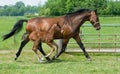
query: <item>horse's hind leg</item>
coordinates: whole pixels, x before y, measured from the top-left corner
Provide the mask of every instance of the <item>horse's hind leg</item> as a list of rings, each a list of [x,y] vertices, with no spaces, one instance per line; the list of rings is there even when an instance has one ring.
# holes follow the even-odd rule
[[[24,46],[29,42],[28,36],[30,35],[26,33],[23,35],[23,39],[24,38],[22,41],[18,51],[17,51],[15,59],[16,61],[17,59],[20,55]]]
[[[41,41],[38,46],[38,50],[42,53],[42,55],[46,56],[46,54],[43,50]],[[49,61],[50,61],[50,58],[48,57],[44,57]]]

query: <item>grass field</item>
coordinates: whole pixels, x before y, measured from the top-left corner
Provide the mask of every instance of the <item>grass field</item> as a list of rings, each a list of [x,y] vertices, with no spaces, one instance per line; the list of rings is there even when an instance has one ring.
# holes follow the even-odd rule
[[[60,56],[58,60],[52,61],[54,62],[44,64],[40,64],[37,59],[35,54],[31,51],[25,50],[22,54],[20,58],[16,61],[12,60],[14,59],[14,55],[15,51],[5,51],[0,52],[0,74],[120,74],[120,53],[90,53],[91,56],[93,60],[91,61],[86,60],[82,53],[65,53]]]
[[[27,44],[23,50],[23,51],[20,57],[17,61],[14,61],[14,56],[20,44],[21,39],[20,41],[22,35],[25,30],[23,29],[16,37],[17,42],[15,43],[13,42],[14,38],[14,37],[11,38],[5,41],[2,41],[2,38],[0,38],[0,74],[37,74],[120,74],[120,53],[89,53],[93,60],[91,61],[87,61],[83,54],[84,53],[65,53],[60,56],[58,60],[52,61],[54,62],[44,64],[40,64],[37,59],[35,54],[34,53],[31,49],[32,48],[32,44],[31,42]],[[0,37],[5,34],[9,32],[17,20],[24,18],[27,18],[25,17],[0,17],[0,26],[1,24],[0,31]],[[101,26],[103,24],[107,25],[110,24],[120,24],[120,17],[100,17]],[[120,33],[120,32],[119,28],[111,28],[105,27],[107,28],[102,28],[100,32],[102,32],[102,34],[115,33]],[[87,33],[91,33],[91,32],[96,34],[100,31],[96,31],[93,27],[89,28],[86,28],[84,31],[85,35]],[[105,40],[109,42],[111,41],[115,42],[112,39],[111,37],[109,40]],[[45,49],[49,48],[44,44],[43,47]],[[74,45],[69,45],[70,49],[72,47],[73,49]],[[108,45],[104,45],[104,46],[109,48]],[[93,40],[91,41],[90,39],[89,41],[87,40],[88,42],[92,42]],[[85,25],[89,23],[87,21],[87,23]],[[87,38],[87,36],[83,36],[85,37]],[[119,39],[119,35],[117,38]],[[73,42],[73,40],[70,41]],[[87,47],[87,45],[84,46]],[[96,38],[95,35],[94,37]],[[85,41],[84,39],[83,42]],[[79,46],[74,46],[77,47]]]

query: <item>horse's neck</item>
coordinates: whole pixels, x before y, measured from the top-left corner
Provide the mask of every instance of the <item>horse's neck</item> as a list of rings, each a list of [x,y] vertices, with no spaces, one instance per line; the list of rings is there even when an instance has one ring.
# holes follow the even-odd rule
[[[84,13],[83,14],[77,15],[73,17],[71,18],[73,18],[72,22],[75,23],[77,24],[75,25],[80,25],[81,26],[86,20],[87,22],[87,19],[89,15]]]
[[[79,30],[79,29],[82,25],[84,23],[87,21],[88,15],[82,14],[84,15],[80,14],[82,15],[77,15],[70,18],[71,20],[71,25],[73,26],[71,26],[73,29],[73,33],[77,31],[75,30]]]

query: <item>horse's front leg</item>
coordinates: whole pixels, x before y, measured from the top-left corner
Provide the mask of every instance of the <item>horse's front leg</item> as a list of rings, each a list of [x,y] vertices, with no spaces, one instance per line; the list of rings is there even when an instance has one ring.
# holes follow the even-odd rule
[[[59,48],[61,48],[58,53],[55,54],[55,56],[53,56],[52,60],[53,60],[59,57],[65,50],[69,41],[69,39],[62,39],[62,42],[61,40],[62,47]]]
[[[79,34],[78,34],[73,37],[76,41],[77,43],[84,53],[84,54],[88,60],[92,60],[91,59],[89,55],[86,51],[84,46],[80,38]]]

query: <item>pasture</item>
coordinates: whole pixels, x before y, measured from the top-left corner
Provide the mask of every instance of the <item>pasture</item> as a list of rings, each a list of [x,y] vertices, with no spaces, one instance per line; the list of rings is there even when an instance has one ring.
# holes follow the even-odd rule
[[[0,26],[1,24],[0,31],[0,74],[27,74],[25,73],[32,74],[120,74],[120,53],[89,53],[93,60],[91,61],[87,61],[83,54],[84,53],[65,53],[61,55],[58,59],[50,63],[42,64],[39,63],[37,59],[35,54],[34,53],[31,49],[33,44],[31,43],[33,42],[28,43],[23,49],[23,51],[20,57],[17,61],[14,61],[14,56],[19,47],[22,35],[25,30],[23,29],[21,33],[16,36],[16,43],[12,42],[14,41],[14,37],[11,38],[3,42],[1,36],[9,32],[12,28],[16,21],[23,18],[27,18],[25,17],[0,17]],[[101,26],[103,24],[120,24],[120,17],[100,17]],[[100,32],[105,33],[112,32],[110,29],[109,31],[106,29],[105,28],[100,30],[102,31]],[[51,50],[47,50],[48,48],[44,43],[43,47],[47,53],[49,51]],[[99,33],[93,28],[92,27],[90,32]],[[118,30],[113,33],[120,32],[119,28]],[[71,47],[69,48],[74,48],[74,46],[74,45],[70,45]],[[84,31],[87,32],[89,32],[89,30]],[[89,22],[85,23],[88,24],[88,23]],[[77,46],[75,46],[75,47],[79,47]],[[73,41],[72,39],[71,42]],[[106,44],[105,46],[107,47]],[[107,32],[105,31],[107,30]]]
[[[24,50],[24,51],[19,59],[16,61],[13,60],[14,56],[15,50],[13,52],[13,50],[11,51],[1,51],[0,54],[0,74],[31,74],[119,74],[120,72],[120,54],[118,53],[90,53],[90,57],[91,56],[93,60],[91,61],[87,61],[85,57],[84,57],[82,53],[65,53],[61,55],[59,59],[52,62],[51,63],[41,64],[38,61],[35,54],[31,51],[28,51]]]

